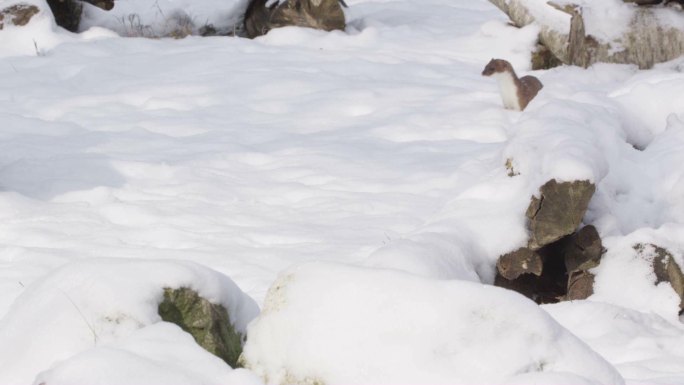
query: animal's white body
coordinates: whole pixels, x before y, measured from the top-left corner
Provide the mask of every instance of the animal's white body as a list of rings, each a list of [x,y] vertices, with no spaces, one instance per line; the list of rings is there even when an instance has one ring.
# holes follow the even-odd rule
[[[519,99],[518,90],[517,86],[511,73],[507,71],[503,72],[499,72],[492,75],[497,80],[504,106],[508,109],[513,109],[518,111],[522,110]]]

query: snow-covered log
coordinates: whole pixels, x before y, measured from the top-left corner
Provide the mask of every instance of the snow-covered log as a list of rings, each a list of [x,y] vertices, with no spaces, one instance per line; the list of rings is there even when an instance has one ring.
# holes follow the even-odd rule
[[[489,0],[507,14],[516,25],[523,26],[533,23],[540,25],[539,40],[559,59],[566,64],[580,65],[585,67],[597,62],[636,64],[641,68],[651,68],[654,64],[674,59],[684,54],[684,13],[672,7],[640,7],[617,0],[560,0],[556,1],[536,0]]]

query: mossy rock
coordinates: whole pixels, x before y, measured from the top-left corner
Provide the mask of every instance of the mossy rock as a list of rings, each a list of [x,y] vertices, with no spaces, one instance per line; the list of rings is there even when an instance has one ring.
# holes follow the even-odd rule
[[[229,365],[234,368],[238,366],[238,359],[242,351],[243,336],[235,328],[230,319],[228,312],[222,305],[214,304],[203,298],[195,291],[189,288],[182,287],[177,289],[164,288],[164,298],[158,307],[158,313],[164,321],[174,323],[193,336],[196,342],[206,350],[222,359]]]

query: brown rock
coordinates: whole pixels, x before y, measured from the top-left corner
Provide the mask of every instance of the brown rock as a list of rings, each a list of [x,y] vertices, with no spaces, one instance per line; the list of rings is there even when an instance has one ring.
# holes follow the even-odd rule
[[[114,5],[114,0],[83,0],[83,1],[91,4],[97,7],[107,11],[113,9]]]
[[[679,296],[680,298],[680,310],[684,310],[684,276],[681,269],[678,265],[669,251],[661,247],[652,244],[648,246],[653,247],[656,255],[653,259],[653,267],[656,278],[656,284],[663,282],[668,282]]]
[[[591,225],[588,225],[579,230],[579,231],[563,240],[562,248],[562,252],[567,271],[571,273],[582,270],[588,270],[599,265],[603,249],[601,239],[595,227]]]
[[[500,275],[509,280],[513,280],[524,274],[533,274],[540,277],[542,273],[543,263],[541,256],[536,252],[524,247],[512,252],[504,255],[500,257],[497,263],[497,269]]]
[[[581,271],[576,271],[569,274],[568,287],[566,297],[567,300],[580,300],[588,298],[589,296],[593,294],[594,275],[588,271],[580,270]]]
[[[34,5],[23,3],[19,3],[6,8],[0,11],[0,30],[3,29],[3,24],[8,22],[16,26],[24,26],[29,23],[33,16],[40,12],[39,8]]]
[[[554,178],[543,185],[540,189],[540,198],[532,197],[526,215],[529,220],[528,226],[530,231],[530,238],[528,247],[533,250],[537,250],[564,237],[573,233],[580,224],[596,187],[588,181],[578,181],[558,183]]]

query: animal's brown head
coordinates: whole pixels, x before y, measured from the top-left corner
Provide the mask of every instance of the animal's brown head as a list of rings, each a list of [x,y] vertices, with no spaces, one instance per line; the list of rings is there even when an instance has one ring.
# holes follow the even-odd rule
[[[483,76],[490,76],[496,73],[501,73],[507,71],[511,69],[511,65],[508,61],[501,59],[492,59],[485,67],[482,73]]]

